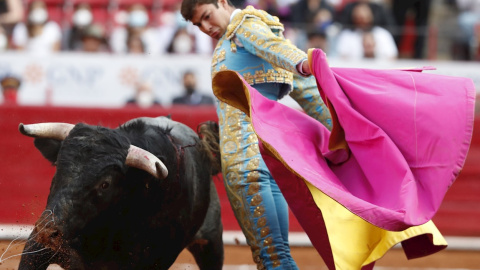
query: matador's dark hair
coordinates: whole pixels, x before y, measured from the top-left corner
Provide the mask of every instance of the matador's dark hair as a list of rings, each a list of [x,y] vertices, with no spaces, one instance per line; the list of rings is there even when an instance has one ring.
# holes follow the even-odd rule
[[[196,7],[198,6],[196,5],[209,4],[214,4],[218,9],[218,1],[220,0],[183,0],[182,2],[181,9],[181,13],[184,19],[190,22],[192,18]],[[227,2],[230,6],[234,6],[231,2],[230,0],[226,0]]]

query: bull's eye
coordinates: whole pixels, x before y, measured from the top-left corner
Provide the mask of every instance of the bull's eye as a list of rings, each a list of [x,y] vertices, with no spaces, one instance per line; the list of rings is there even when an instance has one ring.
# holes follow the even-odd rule
[[[103,189],[107,189],[109,187],[109,183],[108,182],[104,182],[101,184],[101,188]]]

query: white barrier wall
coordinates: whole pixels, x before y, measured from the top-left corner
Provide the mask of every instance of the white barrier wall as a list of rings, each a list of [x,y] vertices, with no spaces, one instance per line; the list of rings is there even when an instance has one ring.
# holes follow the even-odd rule
[[[12,72],[23,79],[18,99],[19,103],[23,105],[43,105],[48,104],[66,106],[113,107],[123,106],[126,100],[133,96],[135,82],[147,82],[151,84],[156,96],[163,105],[170,105],[173,97],[183,93],[182,76],[184,71],[191,70],[197,74],[199,90],[211,96],[210,57],[194,55],[182,56],[143,56],[129,55],[121,56],[108,54],[61,53],[45,57],[37,57],[23,53],[7,52],[0,55],[0,77]],[[373,61],[347,62],[336,59],[330,59],[330,65],[335,67],[380,68],[405,68],[427,66],[435,66],[437,70],[428,72],[446,75],[468,77],[474,80],[477,91],[480,91],[480,63],[470,62],[437,62],[400,60],[392,62],[377,62]],[[284,103],[291,104],[287,99]]]
[[[123,106],[126,100],[134,95],[134,85],[138,82],[147,82],[151,84],[156,96],[162,104],[166,105],[170,104],[173,97],[182,94],[182,75],[184,71],[191,70],[196,73],[200,91],[213,95],[210,86],[210,59],[199,56],[172,57],[170,56],[154,57],[129,55],[117,56],[110,54],[86,54],[66,53],[56,54],[45,58],[35,57],[24,54],[7,53],[0,55],[0,77],[7,73],[12,73],[23,78],[18,99],[19,103],[25,105],[41,105],[49,103],[53,105],[90,106],[101,106],[114,107]]]

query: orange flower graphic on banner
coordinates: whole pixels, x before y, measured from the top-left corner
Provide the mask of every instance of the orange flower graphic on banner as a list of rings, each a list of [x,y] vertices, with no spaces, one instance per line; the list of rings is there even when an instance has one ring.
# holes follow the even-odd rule
[[[130,67],[126,67],[122,69],[121,69],[119,74],[120,80],[123,85],[134,85],[137,81],[139,76],[138,75],[138,70],[135,68]]]
[[[44,78],[45,74],[44,68],[40,65],[34,63],[26,66],[24,71],[24,75],[23,76],[25,81],[30,83],[35,84],[41,83]]]

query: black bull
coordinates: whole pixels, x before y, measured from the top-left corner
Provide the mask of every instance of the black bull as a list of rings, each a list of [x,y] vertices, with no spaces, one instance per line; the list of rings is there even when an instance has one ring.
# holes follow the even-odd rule
[[[168,269],[185,247],[190,251],[201,269],[221,269],[223,264],[223,246],[219,199],[211,176],[218,171],[218,156],[212,155],[212,143],[207,143],[188,127],[165,117],[133,119],[115,129],[79,124],[48,123],[28,125],[20,124],[19,130],[25,135],[35,137],[35,145],[46,159],[57,167],[52,181],[45,211],[38,220],[25,246],[19,269],[46,269],[49,264],[57,264],[66,269]],[[215,125],[203,125],[203,130],[215,131]]]

